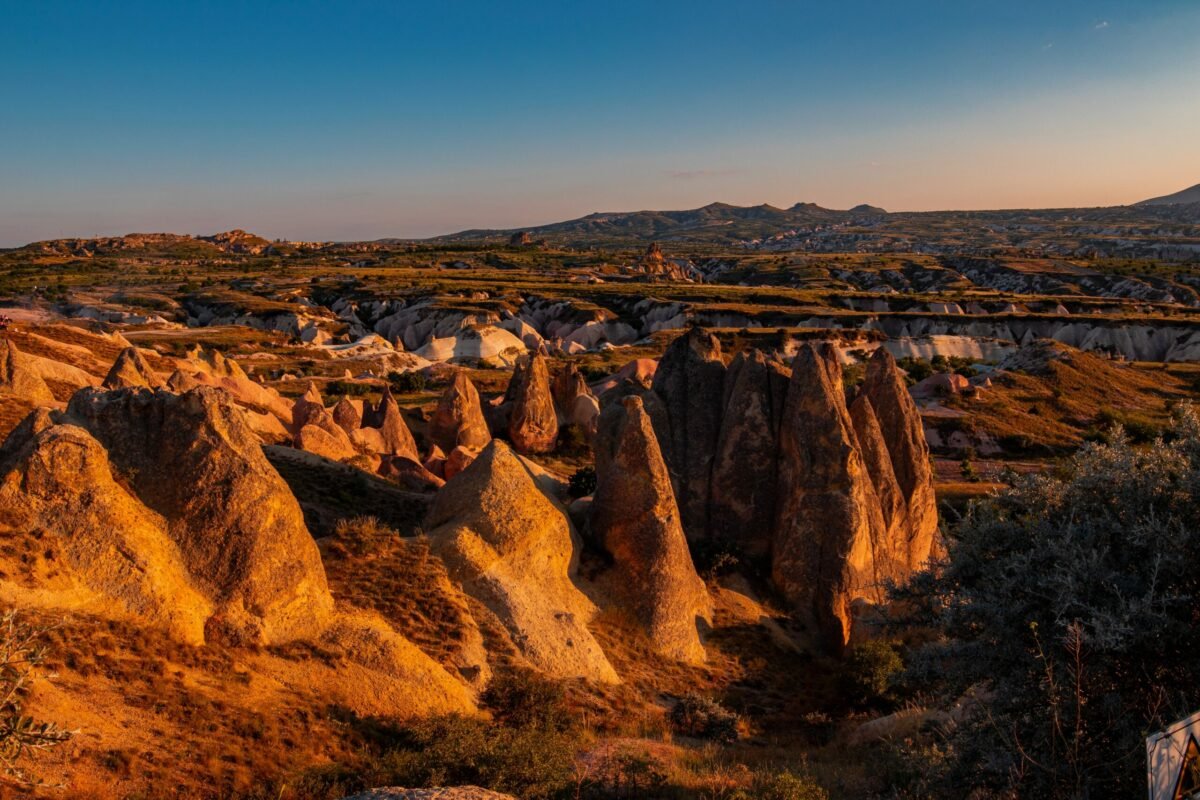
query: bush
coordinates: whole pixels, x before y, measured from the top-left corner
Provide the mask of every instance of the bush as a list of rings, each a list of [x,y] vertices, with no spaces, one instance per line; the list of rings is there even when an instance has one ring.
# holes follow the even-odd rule
[[[739,738],[739,716],[711,698],[691,692],[682,698],[670,711],[670,722],[677,732],[683,735],[697,738],[708,739],[727,744],[734,742]]]
[[[55,723],[36,720],[26,714],[25,704],[30,684],[39,666],[45,662],[47,650],[40,642],[46,630],[27,625],[18,621],[15,611],[10,610],[0,617],[0,778],[12,783],[28,786],[38,785],[40,781],[25,770],[22,763],[37,751],[55,747],[69,740],[73,734],[58,727]]]
[[[568,491],[571,498],[578,498],[591,495],[595,492],[597,485],[597,477],[594,467],[588,466],[576,470],[569,479]]]
[[[418,721],[401,731],[400,741],[376,763],[371,780],[376,785],[394,785],[412,787],[475,785],[533,800],[556,797],[573,784],[575,738],[567,732],[533,726],[510,728],[467,717],[447,716]]]
[[[387,379],[393,392],[399,394],[410,392],[420,392],[425,390],[428,384],[427,376],[422,372],[418,371],[400,372],[392,371],[387,374]]]
[[[811,778],[785,771],[764,776],[756,776],[749,792],[740,792],[735,796],[735,800],[828,800],[829,794]]]
[[[972,692],[977,712],[953,730],[934,797],[963,797],[972,788],[1042,798],[1131,797],[1144,790],[1144,735],[1200,707],[1200,626],[1195,625],[1195,601],[1200,593],[1200,421],[1189,406],[1179,408],[1171,442],[1136,448],[1118,428],[1109,442],[1086,444],[1063,471],[1024,477],[1000,497],[974,506],[951,537],[949,560],[938,573],[923,573],[896,595],[919,609],[913,621],[931,625],[940,636],[912,656],[908,681],[951,702]]]
[[[897,679],[904,669],[904,664],[894,645],[884,640],[870,640],[853,646],[846,655],[842,674],[844,690],[848,699],[857,705],[867,706],[890,702],[894,699],[892,690]]]
[[[534,727],[558,730],[567,730],[573,722],[561,685],[529,669],[516,668],[498,675],[494,678],[481,698],[484,704],[493,714],[497,722],[510,727]]]

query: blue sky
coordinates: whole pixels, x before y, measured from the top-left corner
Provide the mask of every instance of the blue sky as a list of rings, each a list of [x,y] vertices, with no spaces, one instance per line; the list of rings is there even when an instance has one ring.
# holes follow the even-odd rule
[[[1117,204],[1200,183],[1200,1],[994,0],[791,2],[380,2],[66,2],[0,0],[6,34],[0,59],[0,247],[49,237],[157,230],[198,233],[241,227],[272,237],[339,239],[432,235],[466,228],[534,225],[603,210],[692,207],[716,200],[741,204],[815,202],[834,208],[868,202],[896,210]]]

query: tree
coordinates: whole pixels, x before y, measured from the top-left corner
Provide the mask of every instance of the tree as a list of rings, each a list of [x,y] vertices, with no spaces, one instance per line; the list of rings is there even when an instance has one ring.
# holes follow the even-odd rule
[[[1181,408],[1168,440],[1137,448],[1119,428],[1108,442],[1087,444],[1061,473],[1021,477],[1001,496],[973,507],[951,537],[948,560],[896,593],[917,608],[912,621],[929,625],[941,636],[914,654],[908,678],[924,691],[939,692],[946,701],[974,694],[977,710],[949,734],[950,753],[940,779],[947,796],[964,797],[967,786],[1026,797],[1083,798],[1133,797],[1144,790],[1144,736],[1200,707],[1200,530],[1200,423],[1192,407]]]

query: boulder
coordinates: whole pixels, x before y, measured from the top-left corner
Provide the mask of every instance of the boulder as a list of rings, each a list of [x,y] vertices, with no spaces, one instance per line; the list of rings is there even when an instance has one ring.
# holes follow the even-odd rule
[[[720,343],[715,336],[699,328],[692,328],[673,342],[665,351],[655,372],[652,387],[665,406],[670,424],[670,442],[663,449],[674,487],[685,532],[691,541],[707,538],[709,517],[709,482],[722,417],[723,389],[726,367],[722,360]]]
[[[610,683],[619,679],[587,626],[597,609],[572,581],[578,547],[574,529],[560,504],[540,487],[534,469],[503,442],[493,440],[467,469],[450,479],[436,496],[424,525],[434,551],[444,560],[451,578],[498,616],[523,656],[534,666],[553,678],[580,677]]]
[[[714,540],[731,545],[751,559],[769,556],[776,509],[779,430],[783,416],[789,376],[786,366],[769,359],[759,350],[740,352],[731,362],[726,376],[724,410],[712,468],[710,488],[710,530]]]
[[[891,354],[884,348],[878,348],[869,361],[862,392],[869,399],[880,425],[896,478],[907,507],[909,529],[908,564],[912,570],[920,569],[928,560],[938,528],[938,518],[929,450],[919,412],[907,389],[903,378]]]
[[[446,453],[458,446],[479,449],[485,448],[492,438],[485,420],[478,392],[466,373],[459,370],[440,399],[430,423],[430,433],[436,445]]]
[[[155,389],[160,388],[164,385],[162,380],[155,374],[142,354],[136,347],[127,347],[121,351],[102,383],[103,389],[136,388],[144,388]]]
[[[514,448],[520,453],[544,453],[554,450],[558,433],[558,421],[550,386],[550,380],[544,356],[535,354],[523,359],[514,370],[506,397],[512,404],[508,419],[508,432]]]
[[[598,440],[605,444],[596,450],[597,487],[592,504],[591,533],[612,556],[616,573],[614,583],[621,602],[643,626],[658,652],[681,661],[700,663],[706,659],[697,626],[697,619],[711,620],[711,602],[704,584],[695,571],[681,525],[680,516],[651,420],[640,397],[631,394],[618,404],[609,405],[601,415]]]
[[[882,589],[875,575],[873,544],[884,537],[884,524],[875,490],[860,451],[844,395],[841,365],[831,344],[805,344],[795,357],[781,428],[777,493],[777,522],[773,541],[772,578],[778,589],[798,610],[811,612],[830,647],[839,651],[849,640],[854,617],[852,606],[857,599],[882,600]]]
[[[320,393],[315,384],[310,382],[304,395],[295,401],[292,410],[292,430],[297,432],[306,425],[313,424],[327,428],[331,425],[336,426],[336,424],[328,413]]]
[[[296,448],[336,461],[341,461],[353,458],[357,455],[359,451],[352,440],[338,427],[338,434],[331,433],[328,429],[316,424],[306,424],[295,434],[293,441]]]
[[[0,338],[0,392],[22,400],[34,405],[45,405],[55,403],[55,397],[43,379],[32,369],[26,356],[18,350],[17,345],[7,338]]]

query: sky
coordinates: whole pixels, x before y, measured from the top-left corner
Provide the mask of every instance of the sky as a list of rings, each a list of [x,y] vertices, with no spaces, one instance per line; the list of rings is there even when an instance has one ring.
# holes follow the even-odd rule
[[[0,51],[0,248],[48,238],[158,231],[205,234],[238,227],[272,238],[338,240],[429,236],[471,228],[522,228],[604,211],[690,208],[713,202],[786,206],[803,201],[840,209],[867,202],[893,211],[1115,205],[1177,191],[1200,182],[1200,0],[791,0],[536,2],[426,0],[422,2],[0,0],[5,36]]]

